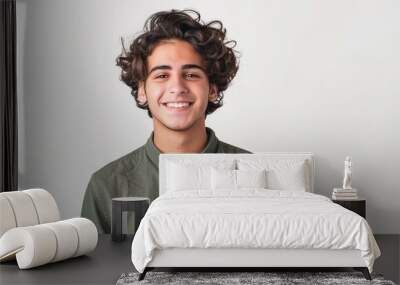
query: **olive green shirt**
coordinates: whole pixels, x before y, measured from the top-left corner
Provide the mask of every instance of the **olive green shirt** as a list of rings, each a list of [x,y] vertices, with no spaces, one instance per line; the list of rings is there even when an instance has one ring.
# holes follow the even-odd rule
[[[124,156],[104,166],[93,174],[89,182],[85,193],[81,212],[81,216],[92,220],[100,233],[111,233],[111,199],[115,197],[120,197],[135,196],[148,197],[152,201],[159,196],[158,160],[160,152],[153,142],[154,131],[152,133],[146,144]],[[218,140],[213,130],[206,126],[207,138],[207,143],[202,153],[251,153],[248,151],[231,145]],[[128,225],[135,224],[131,220],[135,215],[128,215]]]

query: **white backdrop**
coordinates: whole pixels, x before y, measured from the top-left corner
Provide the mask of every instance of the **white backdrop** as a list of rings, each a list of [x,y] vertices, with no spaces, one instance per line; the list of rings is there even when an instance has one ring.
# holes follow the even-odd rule
[[[237,49],[241,52],[239,73],[225,95],[224,106],[206,119],[206,125],[214,129],[219,139],[255,152],[292,151],[312,151],[316,157],[316,193],[330,196],[333,187],[341,186],[345,155],[353,156],[353,184],[367,200],[367,218],[375,233],[400,233],[399,131],[400,119],[400,55],[400,1],[319,1],[315,0],[297,1],[133,1],[125,0],[111,1],[17,0],[18,40],[19,168],[19,188],[44,187],[56,197],[63,218],[78,216],[86,186],[92,173],[107,163],[143,145],[152,131],[152,122],[145,111],[137,108],[127,86],[119,81],[119,69],[115,65],[115,59],[121,50],[120,36],[130,39],[141,30],[147,17],[155,11],[188,8],[198,9],[205,21],[219,19],[227,26],[228,38],[238,41]]]

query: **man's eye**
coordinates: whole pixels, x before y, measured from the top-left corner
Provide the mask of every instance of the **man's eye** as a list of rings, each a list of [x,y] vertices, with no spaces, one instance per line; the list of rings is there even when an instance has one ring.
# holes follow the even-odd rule
[[[167,75],[165,74],[161,74],[159,75],[158,75],[154,78],[159,79],[157,78],[163,79],[167,78]]]
[[[186,74],[186,77],[191,78],[196,78],[200,77],[196,74],[193,74],[190,73]]]

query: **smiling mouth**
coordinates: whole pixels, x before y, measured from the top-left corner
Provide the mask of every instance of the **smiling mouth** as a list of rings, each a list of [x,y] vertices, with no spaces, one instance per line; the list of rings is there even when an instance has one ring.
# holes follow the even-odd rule
[[[163,103],[161,104],[167,108],[167,109],[175,111],[184,110],[185,110],[189,109],[192,104],[193,106],[193,102],[171,102],[167,103]]]

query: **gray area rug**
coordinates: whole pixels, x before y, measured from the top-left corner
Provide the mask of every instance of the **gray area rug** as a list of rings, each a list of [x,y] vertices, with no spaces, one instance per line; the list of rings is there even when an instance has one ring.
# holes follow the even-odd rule
[[[130,273],[122,274],[116,284],[118,285],[149,284],[155,284],[159,285],[168,284],[176,285],[191,284],[211,284],[215,285],[220,284],[226,285],[239,284],[262,284],[275,285],[280,284],[284,285],[301,284],[328,284],[330,285],[363,284],[396,285],[393,281],[385,280],[381,274],[372,274],[372,281],[366,280],[361,272],[157,272],[151,271],[146,274],[145,280],[138,281],[139,273]]]

